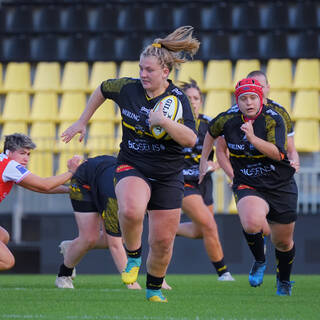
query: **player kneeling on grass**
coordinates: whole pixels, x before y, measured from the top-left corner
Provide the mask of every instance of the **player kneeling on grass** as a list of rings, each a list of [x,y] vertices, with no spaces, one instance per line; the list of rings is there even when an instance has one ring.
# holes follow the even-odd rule
[[[4,152],[0,154],[0,202],[4,200],[6,196],[10,193],[14,183],[27,189],[38,192],[45,193],[64,193],[67,191],[67,187],[62,185],[70,179],[77,168],[82,158],[78,156],[75,156],[67,162],[68,171],[60,175],[44,178],[38,176],[30,172],[26,167],[29,161],[31,151],[37,147],[28,136],[19,133],[15,133],[10,135],[5,136],[4,148]],[[0,227],[0,271],[9,269],[13,267],[15,263],[14,257],[10,251],[6,246],[9,240],[9,234],[4,228]]]
[[[127,263],[127,257],[122,242],[121,234],[117,215],[118,207],[114,189],[113,180],[114,173],[116,166],[116,158],[109,156],[99,156],[89,159],[81,164],[71,180],[70,191],[70,197],[78,227],[79,232],[79,236],[71,241],[63,241],[60,245],[61,252],[64,257],[64,262],[61,266],[55,283],[58,288],[74,288],[73,282],[75,267],[89,250],[94,249],[105,249],[109,248],[117,268],[120,273],[123,271]],[[126,285],[130,289],[141,289],[140,285],[136,282]],[[171,289],[164,281],[163,289]]]

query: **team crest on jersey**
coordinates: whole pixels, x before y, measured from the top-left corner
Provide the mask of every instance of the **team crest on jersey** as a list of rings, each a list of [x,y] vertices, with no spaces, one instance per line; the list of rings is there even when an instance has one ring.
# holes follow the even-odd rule
[[[16,166],[16,169],[22,174],[26,173],[27,171],[27,169],[23,166],[20,164]]]

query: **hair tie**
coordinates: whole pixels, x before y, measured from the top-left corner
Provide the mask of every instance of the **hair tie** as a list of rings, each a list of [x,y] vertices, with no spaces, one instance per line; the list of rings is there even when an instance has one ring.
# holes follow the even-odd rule
[[[159,43],[152,43],[152,46],[157,48],[161,48],[163,46]]]

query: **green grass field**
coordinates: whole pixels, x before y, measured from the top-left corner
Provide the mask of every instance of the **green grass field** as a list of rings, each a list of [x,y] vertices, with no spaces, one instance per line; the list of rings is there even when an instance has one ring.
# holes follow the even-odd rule
[[[55,275],[1,275],[0,276],[0,319],[54,319],[58,320],[67,319],[72,320],[79,319],[88,320],[95,319],[118,320],[224,320],[249,320],[254,319],[273,320],[306,319],[311,320],[320,318],[320,275],[314,276],[293,275],[294,285],[292,297],[282,297],[276,296],[275,277],[270,275],[265,276],[264,284],[258,288],[250,288],[246,275],[235,275],[236,282],[218,282],[215,275],[167,275],[167,281],[174,289],[163,293],[168,297],[168,303],[150,303],[145,300],[145,290],[128,290],[120,282],[120,276],[110,275],[78,275],[74,282],[76,290],[54,288]],[[141,284],[144,284],[145,278],[142,274],[139,279]]]

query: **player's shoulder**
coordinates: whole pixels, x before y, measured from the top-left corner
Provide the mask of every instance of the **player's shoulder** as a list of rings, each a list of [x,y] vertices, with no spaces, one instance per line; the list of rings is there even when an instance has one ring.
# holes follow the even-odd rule
[[[198,119],[202,122],[209,123],[213,118],[204,114],[202,114],[200,113],[198,117]]]
[[[104,92],[119,92],[123,89],[131,85],[136,86],[142,85],[141,84],[140,79],[136,78],[124,77],[123,78],[111,79],[106,80],[101,83],[101,91]]]
[[[272,109],[273,109],[281,114],[286,113],[288,113],[284,106],[283,106],[277,102],[273,100],[268,98],[267,101],[267,102],[266,106]]]

